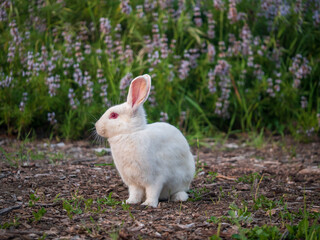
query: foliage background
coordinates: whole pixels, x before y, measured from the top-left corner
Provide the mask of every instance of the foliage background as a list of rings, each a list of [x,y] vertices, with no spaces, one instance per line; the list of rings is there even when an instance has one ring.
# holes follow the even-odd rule
[[[319,134],[320,116],[319,76],[320,44],[320,3],[316,0],[289,0],[285,1],[271,0],[245,0],[161,1],[137,0],[133,1],[71,0],[40,0],[36,1],[7,0],[0,2],[0,126],[10,135],[15,134],[19,136],[33,132],[70,139],[86,137],[98,117],[110,106],[124,101],[130,79],[148,72],[153,78],[153,87],[149,101],[145,104],[149,121],[167,121],[177,126],[190,136],[212,136],[218,131],[228,132],[245,131],[266,131],[277,134],[289,133],[299,138],[306,139]]]

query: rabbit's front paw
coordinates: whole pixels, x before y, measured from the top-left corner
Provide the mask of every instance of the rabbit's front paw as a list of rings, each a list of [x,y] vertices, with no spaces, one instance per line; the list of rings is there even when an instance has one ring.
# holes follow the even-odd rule
[[[155,208],[157,208],[158,204],[158,200],[146,200],[146,201],[141,204],[141,205],[148,206]]]
[[[127,204],[137,204],[141,202],[141,200],[137,198],[135,198],[129,197],[126,201]]]

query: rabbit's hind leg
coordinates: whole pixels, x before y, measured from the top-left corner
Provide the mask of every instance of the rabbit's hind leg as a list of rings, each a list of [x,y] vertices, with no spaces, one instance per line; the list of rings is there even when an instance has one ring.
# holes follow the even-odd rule
[[[178,192],[174,194],[171,196],[171,200],[176,202],[181,201],[186,201],[188,199],[188,195],[185,191],[181,191],[179,192]]]

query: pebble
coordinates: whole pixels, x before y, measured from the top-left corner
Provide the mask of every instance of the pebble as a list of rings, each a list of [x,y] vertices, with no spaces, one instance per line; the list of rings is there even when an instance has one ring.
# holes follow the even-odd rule
[[[224,147],[231,149],[236,149],[240,147],[235,143],[226,143],[228,144],[224,144]]]

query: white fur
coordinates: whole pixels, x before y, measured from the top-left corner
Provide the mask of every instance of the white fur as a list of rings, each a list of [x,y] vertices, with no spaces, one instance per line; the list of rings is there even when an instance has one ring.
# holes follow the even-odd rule
[[[146,124],[145,113],[142,105],[148,96],[151,86],[151,79],[149,75],[145,75],[137,77],[133,80],[130,86],[127,102],[110,108],[106,112],[98,121],[96,124],[97,133],[102,136],[108,138],[111,148],[113,159],[122,179],[129,189],[129,197],[126,202],[130,204],[136,204],[144,201],[142,205],[157,207],[159,199],[170,199],[174,201],[186,201],[188,198],[187,191],[194,175],[195,169],[195,163],[188,144],[184,136],[178,129],[171,125],[166,123],[160,123]],[[133,102],[131,94],[136,91],[132,88],[132,84],[141,83],[143,87],[135,92],[139,93],[139,97],[135,104]],[[112,112],[119,114],[118,119],[108,119]],[[146,84],[142,82],[146,80]]]

